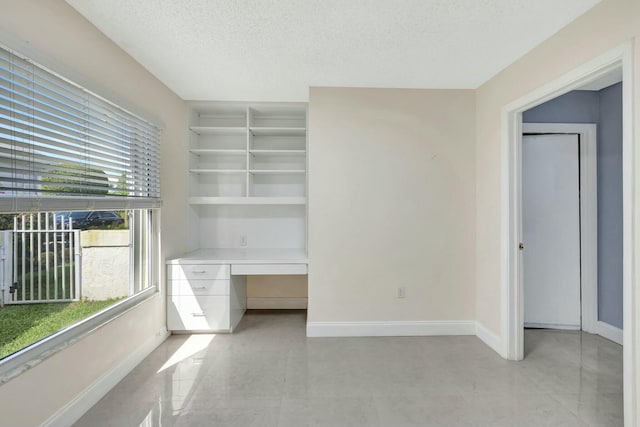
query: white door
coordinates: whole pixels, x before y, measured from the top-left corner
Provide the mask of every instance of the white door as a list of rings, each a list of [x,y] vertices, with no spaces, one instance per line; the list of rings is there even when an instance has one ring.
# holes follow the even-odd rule
[[[523,187],[523,240],[524,246],[523,261],[525,318],[525,326],[565,329],[580,329],[581,323],[580,266],[580,211],[579,188],[579,135],[563,134],[523,135],[522,169]]]

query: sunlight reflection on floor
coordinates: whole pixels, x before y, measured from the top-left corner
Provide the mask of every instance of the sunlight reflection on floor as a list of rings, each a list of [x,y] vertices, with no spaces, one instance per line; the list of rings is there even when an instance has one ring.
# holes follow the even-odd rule
[[[205,349],[215,337],[215,334],[197,334],[189,337],[185,342],[167,361],[156,373],[159,373],[194,355],[199,352]]]

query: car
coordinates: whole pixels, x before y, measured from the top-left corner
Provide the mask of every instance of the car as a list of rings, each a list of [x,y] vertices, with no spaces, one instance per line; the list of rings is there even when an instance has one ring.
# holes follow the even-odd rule
[[[69,212],[60,212],[56,213],[56,222],[60,225],[62,221],[66,221],[70,217],[72,221],[72,227],[75,229],[87,230],[88,229],[97,229],[114,228],[119,225],[124,223],[124,219],[114,211],[73,211]]]

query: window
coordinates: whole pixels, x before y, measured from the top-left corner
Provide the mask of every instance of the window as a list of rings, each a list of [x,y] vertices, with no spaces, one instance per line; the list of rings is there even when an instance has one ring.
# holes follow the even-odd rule
[[[6,356],[1,350],[11,336],[2,335],[2,329],[12,329],[19,335],[23,332],[18,324],[8,328],[1,313],[10,309],[33,318],[37,311],[55,314],[72,306],[93,303],[92,308],[82,307],[84,320],[72,316],[74,326],[59,324],[61,330],[31,346],[32,342],[45,337],[38,336],[23,345],[28,347],[1,360],[0,373],[32,358],[35,351],[41,353],[123,311],[153,291],[158,279],[157,211],[160,205],[159,127],[13,52],[0,48],[0,252],[0,358]],[[52,317],[43,316],[39,321],[55,324]]]

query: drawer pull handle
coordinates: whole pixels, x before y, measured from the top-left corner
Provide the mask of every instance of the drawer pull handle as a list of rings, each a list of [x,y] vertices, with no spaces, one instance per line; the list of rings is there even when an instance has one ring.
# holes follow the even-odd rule
[[[195,312],[191,314],[193,315],[191,316],[196,317],[205,317],[205,313],[203,312]]]
[[[206,270],[199,270],[195,271],[195,270],[191,272],[194,274],[205,274],[206,272]]]
[[[193,289],[199,290],[203,290],[207,288],[206,286],[195,286],[197,287],[193,287]]]

